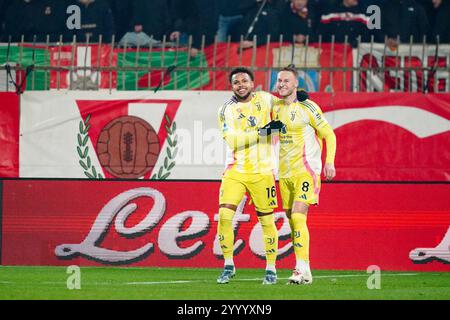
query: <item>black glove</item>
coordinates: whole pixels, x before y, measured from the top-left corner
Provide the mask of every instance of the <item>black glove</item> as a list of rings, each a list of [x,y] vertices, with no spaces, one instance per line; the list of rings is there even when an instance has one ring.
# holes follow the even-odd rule
[[[300,102],[304,101],[309,98],[308,93],[306,91],[302,90],[298,90],[296,94],[297,98],[298,101]]]
[[[273,133],[274,132],[281,131],[282,133],[286,133],[286,127],[284,123],[278,120],[273,120],[267,124],[263,127],[258,130],[259,135],[262,136],[267,136]]]

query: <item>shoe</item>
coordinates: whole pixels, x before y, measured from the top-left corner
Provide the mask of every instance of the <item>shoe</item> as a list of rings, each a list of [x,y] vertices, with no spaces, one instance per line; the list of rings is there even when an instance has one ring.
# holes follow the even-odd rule
[[[235,275],[235,267],[231,265],[226,265],[222,273],[217,280],[217,283],[220,284],[225,284],[229,282],[231,278],[233,278]]]
[[[277,282],[277,276],[275,272],[268,270],[266,270],[265,276],[262,284],[265,285],[269,285],[276,284]]]
[[[450,226],[439,244],[433,248],[417,248],[413,250],[409,253],[409,257],[413,263],[421,264],[430,262],[434,260],[439,261],[446,264],[450,263]]]
[[[312,280],[312,275],[310,271],[304,272],[299,271],[301,270],[295,269],[294,270],[292,276],[288,278],[288,283],[286,284],[311,284],[313,279]]]

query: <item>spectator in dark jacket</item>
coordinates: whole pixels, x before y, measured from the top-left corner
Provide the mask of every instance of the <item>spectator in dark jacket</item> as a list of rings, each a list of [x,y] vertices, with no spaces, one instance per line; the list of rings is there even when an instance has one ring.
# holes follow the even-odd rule
[[[172,25],[172,19],[170,15],[170,8],[167,0],[133,0],[133,11],[132,24],[135,32],[143,32],[157,40],[162,40],[164,36],[169,33]]]
[[[394,47],[398,45],[397,41],[397,37],[399,37],[400,42],[409,43],[411,35],[413,38],[413,42],[423,42],[423,36],[429,32],[429,22],[424,9],[415,0],[390,0],[385,2],[382,8],[381,16],[382,18],[381,33],[383,37],[387,37],[388,47]]]
[[[23,34],[25,42],[33,42],[34,36],[36,36],[36,42],[45,42],[48,34],[50,42],[58,41],[59,35],[64,33],[65,29],[67,2],[62,0],[15,0],[8,8],[5,15],[5,30],[3,40],[7,42],[10,35],[13,42],[20,42]]]
[[[439,43],[450,43],[450,0],[418,0],[418,2],[424,9],[428,18],[430,25],[428,36],[428,42],[436,42],[437,38],[437,35],[439,35]]]
[[[450,0],[443,0],[436,8],[436,17],[432,31],[432,40],[435,41],[438,34],[440,43],[445,43],[449,44],[450,42]]]
[[[82,42],[87,41],[87,37],[89,37],[89,42],[99,42],[99,36],[102,35],[102,42],[106,43],[111,42],[113,33],[115,35],[115,29],[112,11],[107,1],[105,0],[75,0],[72,4],[78,5],[81,10],[81,30],[75,30],[75,34],[77,35],[77,41]],[[69,34],[73,34],[72,30]]]
[[[192,0],[188,1],[184,0],[173,0],[173,11],[175,15],[173,30],[170,34],[170,40],[175,41],[184,39],[182,37],[186,38],[192,35],[192,46],[191,55],[195,56],[200,48],[201,50],[203,35],[205,40],[204,45],[206,46],[214,42],[215,35],[217,31],[218,13],[216,1],[206,0]]]
[[[132,20],[134,0],[130,1],[118,0],[108,0],[108,3],[111,9],[113,16],[114,26],[115,24],[116,39],[121,39],[125,33],[129,31],[131,27],[129,22]]]
[[[268,35],[271,35],[271,41],[277,41],[280,33],[279,16],[283,3],[281,0],[269,0],[264,4],[264,0],[241,0],[241,9],[246,12],[240,27],[240,35],[242,35],[244,39],[243,43],[241,44],[243,49],[249,48],[253,46],[253,39],[256,35],[257,45],[264,45],[267,41]],[[257,21],[253,24],[255,17],[258,17]],[[260,10],[263,5],[264,6],[260,12]]]
[[[243,18],[244,12],[240,6],[241,0],[218,0],[218,11],[219,15],[218,20],[218,27],[217,34],[219,42],[226,42],[228,37],[231,36],[231,41],[237,41],[238,32],[238,28]]]
[[[356,46],[358,37],[361,36],[361,41],[364,42],[369,40],[369,31],[367,24],[369,19],[365,12],[365,10],[359,5],[358,0],[343,0],[338,2],[334,5],[330,5],[327,10],[327,7],[322,14],[319,27],[319,34],[321,34],[323,43],[332,41],[332,35],[335,35],[335,42],[344,43],[346,34],[348,37],[348,42],[354,47]]]
[[[285,3],[280,15],[280,33],[283,34],[283,39],[287,41],[294,41],[297,43],[304,43],[308,35],[309,37],[309,42],[315,41],[316,20],[315,9],[309,2],[308,0],[291,0]]]
[[[13,0],[0,0],[0,42],[3,38],[4,32],[5,16],[7,8],[11,5]]]

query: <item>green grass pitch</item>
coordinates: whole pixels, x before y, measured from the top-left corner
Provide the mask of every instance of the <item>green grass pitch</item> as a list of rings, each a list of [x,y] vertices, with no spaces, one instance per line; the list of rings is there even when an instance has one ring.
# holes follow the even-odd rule
[[[442,300],[450,300],[450,273],[392,272],[381,272],[381,288],[369,290],[366,285],[370,274],[362,271],[331,271],[313,270],[314,281],[312,285],[285,285],[290,274],[291,270],[278,270],[278,284],[269,286],[262,286],[263,269],[238,269],[235,278],[228,284],[220,285],[216,284],[216,279],[222,269],[170,268],[156,268],[80,267],[80,290],[70,290],[66,287],[69,275],[65,267],[38,267],[0,266],[0,300],[28,299],[83,299],[106,300],[110,299],[161,300],[296,300],[336,299],[393,300],[399,299]]]

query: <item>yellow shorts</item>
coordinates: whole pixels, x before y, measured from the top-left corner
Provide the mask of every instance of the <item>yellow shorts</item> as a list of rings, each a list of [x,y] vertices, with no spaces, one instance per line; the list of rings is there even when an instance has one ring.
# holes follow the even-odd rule
[[[282,201],[283,209],[292,209],[294,201],[299,201],[311,205],[313,204],[318,205],[319,201],[319,197],[321,182],[319,174],[313,176],[308,173],[302,173],[302,174],[295,176],[287,178],[280,178],[279,184]]]
[[[274,175],[270,174],[251,174],[241,173],[231,170],[227,170],[223,176],[219,196],[219,204],[230,204],[238,206],[247,191],[256,209],[256,211],[264,213],[270,213],[278,206],[277,202],[277,198]]]

